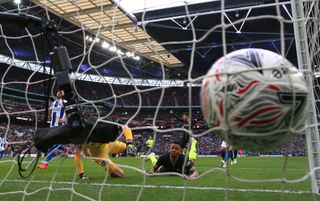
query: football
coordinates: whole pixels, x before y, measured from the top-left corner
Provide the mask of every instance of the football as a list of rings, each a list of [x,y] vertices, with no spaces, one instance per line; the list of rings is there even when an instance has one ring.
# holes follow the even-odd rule
[[[295,134],[302,133],[304,129],[305,121],[308,110],[308,92],[306,82],[302,73],[286,59],[282,56],[273,52],[267,50],[250,48],[251,49],[243,49],[232,52],[217,60],[212,66],[205,77],[202,82],[200,98],[203,114],[209,126],[216,128],[214,132],[219,135],[230,144],[234,145],[246,150],[255,152],[272,150],[288,142]]]

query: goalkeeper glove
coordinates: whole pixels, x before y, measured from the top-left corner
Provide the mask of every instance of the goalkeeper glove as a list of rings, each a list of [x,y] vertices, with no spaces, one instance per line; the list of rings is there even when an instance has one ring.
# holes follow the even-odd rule
[[[80,180],[84,181],[89,180],[91,179],[84,173],[80,173],[79,176]]]
[[[126,143],[126,154],[131,156],[135,156],[137,151],[137,148],[133,145],[132,140],[127,140]]]

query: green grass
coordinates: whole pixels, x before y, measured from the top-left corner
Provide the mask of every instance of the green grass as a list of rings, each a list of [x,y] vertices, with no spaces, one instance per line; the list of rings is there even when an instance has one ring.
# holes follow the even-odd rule
[[[311,194],[310,178],[301,182],[292,184],[279,181],[268,182],[267,180],[285,178],[291,181],[302,178],[308,173],[308,163],[306,157],[292,157],[288,158],[286,170],[282,171],[285,161],[284,157],[244,157],[238,159],[238,164],[229,168],[228,172],[224,172],[222,168],[215,170],[196,180],[186,180],[180,177],[175,176],[145,177],[140,172],[130,169],[123,168],[126,174],[125,178],[117,179],[105,177],[105,171],[90,160],[84,160],[85,170],[92,180],[85,182],[80,182],[77,176],[74,181],[75,169],[71,158],[64,160],[60,158],[52,162],[47,170],[43,171],[36,170],[33,176],[27,179],[23,179],[19,177],[16,165],[5,158],[0,159],[0,201],[31,200],[38,201],[47,199],[52,201],[69,200],[104,200],[119,201],[136,200],[140,191],[143,191],[139,200],[148,201],[164,201],[183,200],[183,195],[187,201],[199,200],[203,201],[212,200],[224,200],[247,201],[256,200],[260,201],[281,200],[299,201],[320,200],[319,196]],[[218,166],[220,158],[198,158],[196,162],[196,166],[200,174]],[[115,158],[113,161],[120,164],[132,166],[141,169],[143,166],[142,159],[134,158]],[[146,172],[152,167],[148,160],[145,166]],[[145,178],[145,184],[143,189],[142,187]],[[253,182],[249,180],[255,180],[260,182]],[[282,189],[285,193],[280,193]]]

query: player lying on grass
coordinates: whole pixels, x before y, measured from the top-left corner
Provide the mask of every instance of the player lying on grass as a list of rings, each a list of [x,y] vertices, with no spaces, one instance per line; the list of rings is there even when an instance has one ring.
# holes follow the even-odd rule
[[[182,153],[186,154],[187,153],[190,160],[192,160],[194,163],[197,158],[197,151],[196,147],[197,141],[195,138],[191,137],[191,143],[190,145],[189,140],[190,136],[186,133],[184,133],[182,137],[181,143],[182,147]],[[189,127],[189,123],[190,123],[192,129],[198,120],[191,120],[191,118],[188,113],[185,112],[183,113],[181,118],[175,114],[171,109],[170,112],[170,116],[171,114],[174,118],[183,123],[182,128],[188,129]]]
[[[85,174],[84,169],[83,163],[81,159],[81,152],[86,151],[90,157],[98,158],[100,159],[94,159],[96,163],[107,171],[113,177],[120,178],[124,176],[124,173],[122,169],[112,162],[110,158],[109,159],[109,154],[116,154],[123,153],[126,151],[127,155],[134,155],[136,150],[132,143],[133,138],[131,129],[127,127],[123,126],[122,129],[127,143],[125,143],[118,141],[106,143],[90,143],[83,145],[79,146],[75,153],[74,163],[77,167],[77,172],[81,180],[86,180],[90,178]]]
[[[197,172],[193,162],[188,158],[187,158],[184,169],[184,173],[182,172],[185,159],[186,156],[182,154],[182,147],[180,143],[176,141],[174,141],[171,145],[170,150],[169,152],[164,154],[160,156],[158,160],[157,161],[154,155],[150,156],[150,159],[153,164],[153,166],[149,173],[154,174],[158,172],[164,173],[162,172],[175,172],[188,175],[189,178],[193,178],[198,176],[198,172]]]

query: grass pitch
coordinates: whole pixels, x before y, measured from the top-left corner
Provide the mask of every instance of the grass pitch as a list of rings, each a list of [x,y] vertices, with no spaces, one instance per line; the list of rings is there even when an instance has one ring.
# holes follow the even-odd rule
[[[320,200],[319,196],[311,194],[311,186],[309,178],[302,180],[303,177],[309,173],[308,166],[308,162],[306,157],[289,157],[287,161],[282,157],[243,157],[238,159],[238,164],[229,167],[227,170],[219,167],[219,162],[220,158],[198,158],[196,162],[196,167],[200,174],[207,173],[201,177],[195,180],[189,180],[176,176],[145,177],[142,173],[134,169],[123,168],[126,174],[125,178],[117,179],[106,177],[105,171],[90,160],[84,160],[85,171],[91,179],[90,181],[79,181],[72,158],[65,159],[59,158],[53,161],[45,171],[36,170],[32,176],[26,180],[19,177],[16,163],[10,158],[4,158],[0,159],[0,201],[9,201],[24,200],[29,201],[50,200],[54,201],[67,200],[99,200],[122,201],[136,200],[140,195],[139,200],[146,201],[169,201],[184,200],[191,201],[195,200],[199,201],[216,200],[249,201],[253,200],[262,201],[278,200],[299,201]],[[143,170],[143,166],[147,172],[151,169],[151,164],[148,160],[144,165],[142,158],[114,158],[113,161],[119,164],[129,166]],[[280,178],[288,180],[284,183]],[[283,168],[286,162],[286,169]]]

